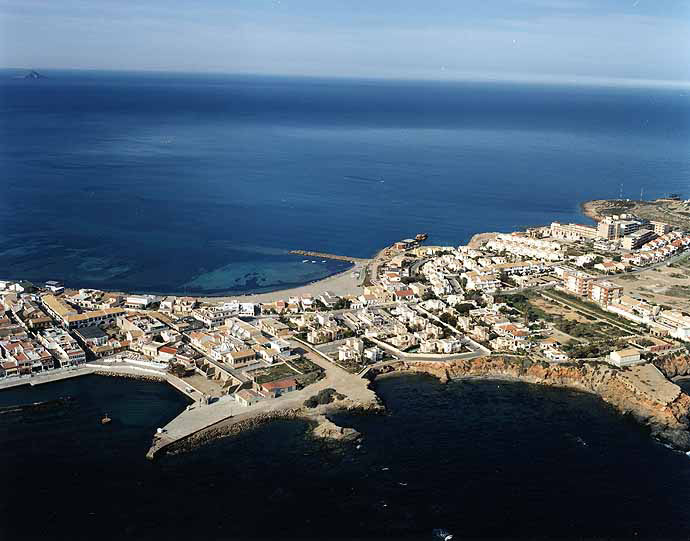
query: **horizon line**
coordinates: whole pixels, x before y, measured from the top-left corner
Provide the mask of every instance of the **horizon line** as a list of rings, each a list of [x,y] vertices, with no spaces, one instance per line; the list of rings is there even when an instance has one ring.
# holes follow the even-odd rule
[[[533,75],[521,73],[467,72],[449,72],[446,76],[436,77],[419,75],[415,76],[382,76],[343,74],[325,74],[235,71],[220,70],[188,70],[157,68],[140,68],[46,67],[0,66],[0,71],[75,72],[123,73],[228,76],[292,78],[323,80],[333,79],[338,80],[396,82],[447,82],[490,83],[514,83],[544,85],[583,86],[594,86],[640,88],[690,89],[690,80],[668,79],[651,79],[628,77],[605,77],[582,75],[573,75],[561,76],[549,74],[541,74]]]

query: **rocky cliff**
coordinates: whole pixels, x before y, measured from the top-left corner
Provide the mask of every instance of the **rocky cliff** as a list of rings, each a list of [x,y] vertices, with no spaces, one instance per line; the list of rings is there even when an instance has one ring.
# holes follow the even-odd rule
[[[657,359],[654,363],[665,376],[670,379],[678,377],[690,376],[690,354],[684,353],[686,354],[678,354],[670,355]]]
[[[437,377],[442,381],[472,377],[517,380],[535,384],[561,386],[595,394],[624,414],[629,414],[649,428],[653,436],[684,450],[690,450],[690,397],[682,392],[670,403],[664,404],[645,395],[633,391],[622,376],[622,370],[605,363],[593,362],[583,362],[563,364],[552,364],[532,362],[526,359],[512,357],[489,356],[468,360],[457,360],[444,363],[416,361],[402,361],[383,366],[370,372],[369,376],[373,378],[379,375],[394,371],[404,371],[429,374]]]

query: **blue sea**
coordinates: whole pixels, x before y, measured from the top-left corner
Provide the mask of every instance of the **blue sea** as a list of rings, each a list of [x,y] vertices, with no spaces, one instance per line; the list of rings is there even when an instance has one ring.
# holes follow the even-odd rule
[[[8,69],[0,73],[0,278],[58,279],[70,286],[166,293],[220,294],[270,290],[308,282],[347,268],[346,264],[334,261],[306,263],[286,251],[299,248],[363,257],[400,238],[427,231],[433,244],[460,244],[481,231],[505,231],[562,220],[584,221],[579,206],[585,199],[614,197],[649,198],[676,192],[688,197],[690,172],[690,93],[686,90],[488,83],[416,82],[201,75],[48,71],[44,80],[24,80]]]
[[[429,377],[402,375],[379,380],[374,386],[388,408],[385,415],[338,414],[336,421],[361,431],[363,442],[327,447],[310,437],[306,423],[290,421],[273,422],[234,437],[215,441],[192,452],[148,461],[144,458],[156,427],[166,423],[186,406],[186,399],[165,384],[92,376],[34,387],[0,391],[0,407],[70,396],[72,400],[63,406],[0,415],[0,538],[4,541],[55,540],[179,540],[296,539],[435,540],[433,529],[446,528],[458,539],[687,539],[690,526],[690,459],[653,441],[642,427],[592,395],[530,384],[489,381],[456,381],[445,385]],[[99,421],[105,412],[114,420],[105,427]]]

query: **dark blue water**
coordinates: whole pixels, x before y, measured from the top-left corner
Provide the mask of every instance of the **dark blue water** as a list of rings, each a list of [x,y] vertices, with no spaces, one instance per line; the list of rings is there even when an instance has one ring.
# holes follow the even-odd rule
[[[48,80],[24,81],[0,71],[0,277],[64,280],[68,285],[165,292],[213,292],[263,290],[309,281],[346,268],[339,262],[306,264],[284,252],[291,248],[304,248],[368,257],[388,243],[424,230],[434,243],[461,243],[479,231],[506,230],[558,220],[580,220],[579,203],[589,198],[618,196],[621,182],[626,197],[652,197],[674,192],[686,193],[690,167],[690,95],[679,90],[456,83],[420,83],[151,74],[50,72]]]
[[[217,441],[188,454],[166,457],[151,463],[144,458],[153,430],[185,407],[183,398],[165,385],[93,376],[34,388],[0,392],[0,406],[70,395],[75,399],[69,406],[42,412],[0,415],[0,538],[4,540],[51,539],[431,539],[431,529],[444,526],[461,539],[490,538],[687,539],[690,528],[690,459],[653,442],[638,425],[622,417],[595,397],[575,392],[517,383],[455,382],[444,386],[431,378],[403,376],[380,380],[376,386],[389,411],[385,416],[339,415],[337,421],[353,425],[365,435],[361,449],[349,445],[328,450],[308,437],[304,422],[276,422],[234,438]],[[98,422],[105,410],[114,420],[107,428]]]

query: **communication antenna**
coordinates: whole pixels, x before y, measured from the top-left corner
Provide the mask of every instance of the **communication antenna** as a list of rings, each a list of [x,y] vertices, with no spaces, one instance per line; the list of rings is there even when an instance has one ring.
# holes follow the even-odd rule
[[[620,197],[619,197],[622,201],[623,197],[623,183],[621,183],[620,186]]]
[[[644,188],[642,187],[641,186],[640,195],[640,199],[642,202],[643,198]]]

